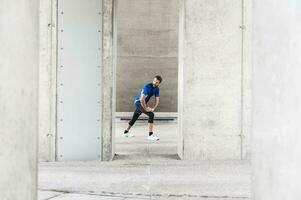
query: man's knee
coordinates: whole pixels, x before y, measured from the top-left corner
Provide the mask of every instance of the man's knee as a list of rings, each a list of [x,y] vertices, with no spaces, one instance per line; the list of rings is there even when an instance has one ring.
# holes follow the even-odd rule
[[[148,114],[149,118],[148,122],[151,123],[153,123],[154,117],[154,113],[153,112],[149,112]]]
[[[154,114],[155,113],[151,112],[149,113],[149,117],[154,118]]]

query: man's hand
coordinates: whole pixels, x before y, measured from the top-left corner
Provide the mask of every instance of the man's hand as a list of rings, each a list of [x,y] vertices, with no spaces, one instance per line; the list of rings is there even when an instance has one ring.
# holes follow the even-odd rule
[[[153,112],[154,110],[154,108],[148,107],[146,109],[147,112]]]

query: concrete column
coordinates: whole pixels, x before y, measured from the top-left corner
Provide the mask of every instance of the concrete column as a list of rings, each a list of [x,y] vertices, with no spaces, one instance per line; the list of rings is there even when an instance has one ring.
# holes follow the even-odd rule
[[[56,110],[56,47],[57,43],[56,32],[56,15],[57,1],[45,0],[40,0],[39,30],[39,75],[39,161],[55,161],[55,146]]]
[[[17,1],[1,0],[0,5],[0,65],[0,155],[0,200],[34,200],[37,196],[37,149],[38,127],[38,28],[38,0],[21,0]]]
[[[301,58],[300,54],[301,50],[301,2],[298,0],[277,1],[273,0],[254,0],[254,25],[253,56],[254,74],[253,78],[254,84],[254,104],[252,145],[253,181],[253,200],[293,200],[301,198],[301,192],[300,188],[301,182],[301,128],[300,124],[301,114]]]
[[[114,0],[103,0],[103,57],[102,86],[103,84],[102,93],[102,160],[106,161],[112,159],[114,151],[113,150],[113,136],[114,130],[113,126],[115,106],[115,98],[113,95],[113,87],[115,74],[113,64],[113,6]]]
[[[248,155],[247,139],[245,140],[248,130],[247,126],[250,121],[250,117],[246,117],[250,113],[248,104],[250,104],[249,85],[246,73],[250,71],[243,50],[247,49],[244,45],[244,32],[250,31],[251,27],[244,28],[244,8],[243,1],[239,0],[229,0],[225,1],[213,0],[181,0],[180,4],[179,57],[179,115],[180,137],[184,139],[179,143],[179,155],[185,159],[242,159]]]

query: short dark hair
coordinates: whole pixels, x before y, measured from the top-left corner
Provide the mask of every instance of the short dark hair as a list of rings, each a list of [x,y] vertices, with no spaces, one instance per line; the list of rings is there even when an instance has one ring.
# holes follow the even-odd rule
[[[161,84],[162,81],[162,77],[160,75],[156,75],[155,78],[160,81]]]

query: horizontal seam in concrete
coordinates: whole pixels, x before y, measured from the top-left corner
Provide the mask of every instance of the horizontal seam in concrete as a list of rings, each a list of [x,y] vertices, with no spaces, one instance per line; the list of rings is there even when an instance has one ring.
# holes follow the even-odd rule
[[[150,194],[132,193],[122,193],[108,192],[102,191],[101,193],[89,192],[71,191],[52,189],[39,189],[40,191],[44,191],[61,192],[65,194],[69,193],[69,194],[73,193],[78,194],[90,195],[97,196],[109,196],[118,197],[131,196],[138,197],[136,196],[145,197],[154,196],[159,197],[163,196],[174,197],[191,197],[206,198],[210,199],[211,198],[235,199],[250,199],[250,197],[242,196],[217,196],[211,195],[213,196],[205,195],[200,195],[182,194],[178,194],[180,195],[174,194],[156,194],[152,193],[150,196]]]
[[[146,58],[174,58],[178,59],[178,57],[176,56],[146,56],[132,55],[118,55],[118,57],[131,57]]]
[[[151,33],[156,32],[161,32],[159,33],[166,32],[174,32],[178,30],[179,29],[174,28],[168,29],[163,29],[147,28],[131,28],[125,27],[127,28],[119,27],[119,29],[117,30],[121,31],[119,30],[124,30],[129,31],[127,30],[133,31],[137,31],[141,32],[148,31]]]

